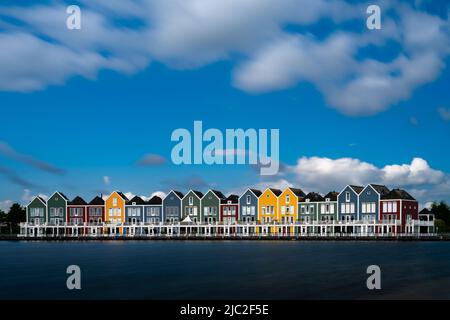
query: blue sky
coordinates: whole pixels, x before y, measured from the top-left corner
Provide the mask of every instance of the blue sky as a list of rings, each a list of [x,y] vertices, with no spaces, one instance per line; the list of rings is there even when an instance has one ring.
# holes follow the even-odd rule
[[[369,31],[365,26],[367,2],[287,0],[283,5],[270,1],[230,1],[228,5],[198,1],[175,1],[170,6],[160,1],[129,1],[78,1],[82,11],[82,30],[67,30],[65,24],[67,3],[60,1],[28,2],[22,6],[0,5],[0,46],[5,49],[0,55],[0,95],[3,119],[0,130],[0,203],[4,208],[14,201],[25,203],[35,194],[49,195],[55,190],[62,190],[72,198],[78,194],[88,199],[115,189],[146,196],[158,191],[218,188],[226,192],[238,192],[247,186],[298,186],[308,191],[340,190],[347,183],[384,183],[391,187],[404,187],[423,203],[435,200],[450,200],[449,156],[450,110],[449,92],[450,30],[449,7],[437,1],[418,1],[413,6],[409,2],[381,1],[382,29]],[[280,159],[285,169],[276,176],[262,178],[252,166],[206,165],[174,166],[170,159],[172,130],[179,128],[193,129],[193,120],[202,120],[204,128],[280,128]],[[146,155],[165,160],[146,165],[138,164]],[[239,12],[250,9],[255,13],[249,17]]]

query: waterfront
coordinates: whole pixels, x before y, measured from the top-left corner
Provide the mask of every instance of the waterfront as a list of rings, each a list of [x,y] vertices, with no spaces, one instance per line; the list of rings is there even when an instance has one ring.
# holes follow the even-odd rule
[[[0,241],[0,299],[209,299],[350,299],[373,298],[401,299],[405,298],[450,299],[450,242],[304,241],[114,241],[92,242]],[[79,265],[82,271],[82,291],[70,291],[66,289],[66,267],[73,264]],[[366,267],[373,264],[379,265],[382,273],[380,291],[369,291],[366,287]]]

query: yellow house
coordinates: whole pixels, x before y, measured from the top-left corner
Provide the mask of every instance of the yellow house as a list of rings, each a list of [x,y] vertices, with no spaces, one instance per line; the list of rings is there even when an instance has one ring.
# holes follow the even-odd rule
[[[271,188],[267,188],[261,195],[258,202],[258,221],[264,224],[270,224],[274,222],[278,222],[278,196],[281,195],[282,191],[278,189]],[[276,228],[270,227],[262,227],[256,232],[260,231],[263,233],[274,233]]]
[[[298,202],[305,198],[305,193],[301,189],[288,187],[281,194],[278,198],[278,203],[279,207],[277,221],[282,224],[295,223],[298,219]],[[289,233],[293,234],[295,230],[294,227],[283,227],[281,231],[284,234]]]
[[[125,221],[125,204],[128,200],[126,196],[122,193],[117,191],[113,191],[105,201],[105,220],[107,224],[122,225]],[[115,234],[118,230],[110,230]],[[122,228],[119,228],[119,233],[122,233]]]

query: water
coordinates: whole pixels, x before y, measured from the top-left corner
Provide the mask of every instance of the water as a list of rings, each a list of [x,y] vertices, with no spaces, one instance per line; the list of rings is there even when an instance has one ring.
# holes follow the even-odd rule
[[[94,242],[10,242],[2,241],[0,245],[0,299],[254,299],[357,299],[366,298],[381,299],[450,299],[450,242],[362,242],[326,241],[322,242],[296,241],[116,241]],[[66,267],[72,264],[79,265],[82,271],[82,291],[66,290]],[[379,265],[382,273],[381,291],[369,291],[366,286],[366,267],[373,264]]]

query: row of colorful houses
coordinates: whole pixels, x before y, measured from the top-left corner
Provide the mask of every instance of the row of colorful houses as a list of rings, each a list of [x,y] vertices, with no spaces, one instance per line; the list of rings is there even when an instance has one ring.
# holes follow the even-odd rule
[[[215,190],[208,190],[204,195],[201,191],[189,190],[186,194],[173,189],[163,198],[154,195],[150,200],[145,200],[138,196],[128,199],[122,192],[114,191],[108,197],[97,196],[88,202],[78,196],[71,200],[61,192],[57,191],[46,200],[36,195],[27,206],[27,225],[98,225],[105,224],[116,225],[171,224],[186,222],[194,224],[234,224],[238,223],[259,224],[298,224],[313,228],[312,224],[330,224],[334,223],[349,224],[360,222],[368,226],[366,232],[372,232],[370,223],[394,223],[398,228],[397,232],[407,232],[408,222],[418,219],[419,204],[407,191],[400,189],[389,190],[385,185],[370,184],[365,186],[347,185],[341,192],[331,191],[325,195],[315,192],[305,193],[299,188],[288,187],[283,190],[268,188],[262,191],[250,188],[240,195],[225,196],[222,192]]]

